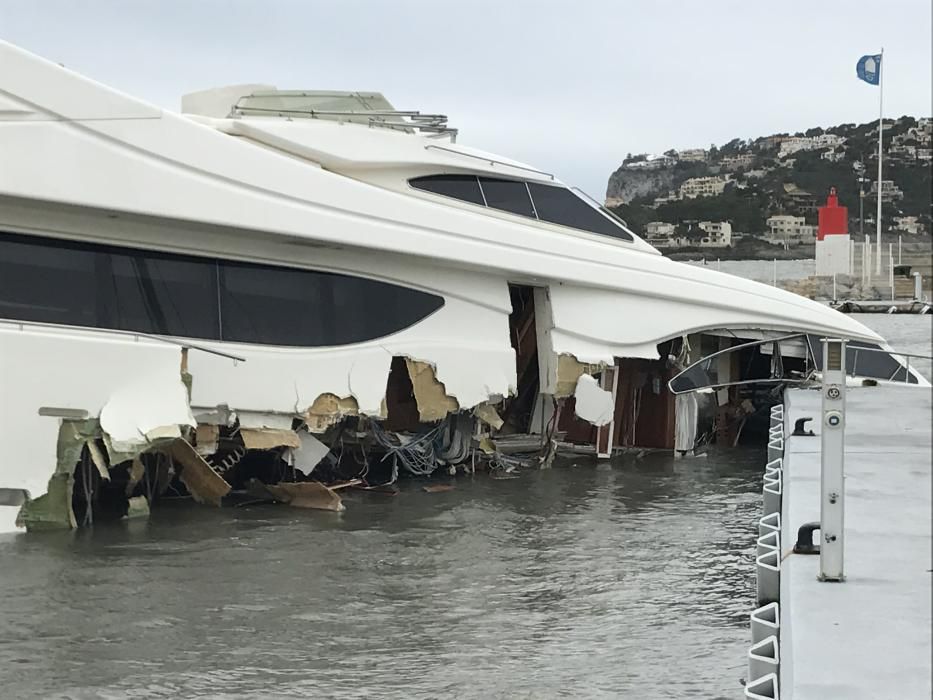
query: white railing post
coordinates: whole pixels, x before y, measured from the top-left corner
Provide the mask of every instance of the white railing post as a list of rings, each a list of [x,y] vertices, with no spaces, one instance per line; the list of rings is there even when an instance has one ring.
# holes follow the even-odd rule
[[[822,412],[821,447],[821,526],[820,571],[819,580],[844,582],[844,485],[845,409],[846,378],[845,374],[846,340],[824,337],[823,342]]]
[[[891,298],[893,302],[895,299],[895,292],[894,269],[893,244],[889,243],[889,283],[891,290]]]

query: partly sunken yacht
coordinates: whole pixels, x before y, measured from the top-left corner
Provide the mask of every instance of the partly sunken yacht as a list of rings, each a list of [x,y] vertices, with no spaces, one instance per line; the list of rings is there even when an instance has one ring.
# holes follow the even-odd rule
[[[754,400],[745,382],[819,369],[812,339],[831,334],[879,348],[884,340],[855,320],[793,293],[664,258],[615,217],[541,169],[461,145],[443,116],[398,111],[378,93],[278,91],[261,85],[218,89],[186,96],[180,115],[137,100],[6,43],[0,43],[0,461],[0,529],[72,527],[111,515],[132,514],[168,490],[218,505],[239,491],[261,485],[330,483],[358,475],[363,487],[394,479],[399,466],[415,473],[510,458],[496,441],[511,433],[590,447],[601,455],[629,446],[692,450],[705,408],[675,397],[667,383],[681,368],[709,353],[742,344],[742,351],[718,356],[709,421],[724,441],[734,442]],[[886,353],[868,353],[862,369],[882,379],[919,380]],[[374,479],[377,464],[392,464],[391,474]],[[772,338],[786,339],[748,348],[744,342]]]

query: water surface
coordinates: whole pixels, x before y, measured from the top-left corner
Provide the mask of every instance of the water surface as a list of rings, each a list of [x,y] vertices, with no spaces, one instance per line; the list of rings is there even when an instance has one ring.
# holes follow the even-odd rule
[[[737,449],[685,461],[661,453],[600,466],[583,458],[546,471],[525,472],[518,479],[458,478],[452,492],[428,494],[410,481],[396,497],[357,492],[348,495],[346,512],[338,514],[265,506],[218,510],[179,502],[154,509],[151,519],[68,533],[10,537],[0,542],[4,596],[0,600],[0,686],[9,698],[557,698],[740,697],[753,588],[754,524],[760,510],[761,450]]]

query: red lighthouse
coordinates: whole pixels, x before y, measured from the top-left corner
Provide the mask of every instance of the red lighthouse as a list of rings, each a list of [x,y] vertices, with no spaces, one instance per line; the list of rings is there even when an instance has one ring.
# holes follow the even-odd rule
[[[828,196],[827,201],[825,206],[819,208],[818,213],[818,231],[817,240],[822,241],[828,235],[844,235],[848,234],[848,219],[847,208],[839,206],[835,187],[832,187]]]

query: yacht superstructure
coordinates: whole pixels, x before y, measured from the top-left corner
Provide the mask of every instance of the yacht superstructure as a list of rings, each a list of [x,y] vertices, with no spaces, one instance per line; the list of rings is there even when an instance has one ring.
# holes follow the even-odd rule
[[[0,432],[5,447],[0,476],[0,532],[20,526],[75,526],[93,510],[91,502],[119,482],[123,500],[158,481],[160,489],[178,475],[195,499],[218,503],[230,489],[229,456],[272,448],[276,462],[295,468],[349,419],[377,423],[377,430],[413,430],[445,420],[454,432],[568,432],[594,444],[600,453],[625,444],[674,448],[675,434],[696,435],[695,411],[678,409],[665,381],[712,339],[718,350],[734,341],[800,334],[841,336],[875,346],[884,340],[851,318],[791,293],[664,258],[617,219],[544,170],[461,145],[443,116],[397,110],[380,94],[281,91],[265,86],[238,86],[185,96],[186,114],[167,112],[0,41],[0,323]],[[789,358],[803,346],[790,340],[783,350]]]

